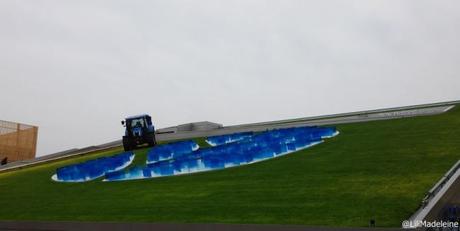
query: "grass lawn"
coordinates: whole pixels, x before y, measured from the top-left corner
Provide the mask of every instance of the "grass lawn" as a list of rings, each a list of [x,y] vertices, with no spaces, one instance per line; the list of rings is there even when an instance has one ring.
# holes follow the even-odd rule
[[[341,134],[317,146],[282,157],[250,165],[217,171],[153,179],[118,182],[58,183],[49,180],[57,167],[99,156],[119,153],[120,149],[0,174],[0,220],[107,221],[159,222],[174,223],[244,223],[297,224],[327,226],[367,226],[370,219],[375,219],[377,226],[397,227],[416,210],[424,195],[460,157],[460,109],[456,108],[443,115],[341,125],[337,126]],[[145,161],[145,149],[136,152],[136,164]]]

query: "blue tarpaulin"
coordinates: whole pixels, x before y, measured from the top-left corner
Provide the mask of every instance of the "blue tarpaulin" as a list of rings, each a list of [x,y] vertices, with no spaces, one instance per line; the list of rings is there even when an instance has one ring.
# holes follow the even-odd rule
[[[147,165],[142,168],[134,168],[127,171],[106,174],[106,181],[137,179],[178,175],[220,169],[252,163],[265,160],[297,151],[322,142],[324,138],[329,138],[338,134],[337,129],[330,127],[300,127],[298,128],[292,128],[271,130],[255,134],[253,133],[239,133],[228,135],[209,137],[207,140],[213,147],[201,149],[197,149],[197,145],[192,141],[181,142],[158,146],[149,151]]]
[[[120,154],[108,157],[102,157],[97,159],[91,160],[81,163],[58,168],[55,175],[54,174],[53,179],[57,181],[70,182],[80,182],[89,181],[103,176],[107,173],[114,172],[118,171],[124,168],[130,164],[134,158],[134,154],[131,152],[126,152]]]

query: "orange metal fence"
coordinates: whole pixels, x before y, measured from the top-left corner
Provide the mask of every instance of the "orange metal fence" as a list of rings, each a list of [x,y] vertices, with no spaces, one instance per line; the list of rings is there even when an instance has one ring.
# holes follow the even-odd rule
[[[30,125],[22,124],[13,122],[3,121],[0,120],[0,161],[4,161],[7,157],[7,162],[11,162],[20,160],[33,159],[36,154],[37,139],[38,131],[38,127]]]

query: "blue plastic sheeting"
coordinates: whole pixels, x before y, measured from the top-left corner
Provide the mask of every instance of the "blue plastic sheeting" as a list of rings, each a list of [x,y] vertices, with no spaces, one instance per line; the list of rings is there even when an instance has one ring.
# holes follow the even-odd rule
[[[58,168],[55,175],[51,178],[56,181],[69,182],[83,182],[88,181],[104,176],[106,173],[115,172],[125,168],[132,162],[134,158],[134,154],[131,152],[126,152],[108,157],[102,157],[97,159],[91,160],[81,163]]]
[[[153,148],[148,152],[147,157],[147,164],[155,163],[155,162],[168,160],[173,158],[175,156],[179,156],[188,154],[198,149],[199,145],[193,141],[183,141],[179,142],[173,143],[170,144],[160,145]]]
[[[299,128],[294,128],[273,130],[251,135],[239,141],[229,143],[209,148],[201,149],[187,153],[177,154],[173,154],[166,159],[167,160],[151,162],[144,167],[133,168],[128,171],[122,171],[106,174],[106,181],[112,181],[138,179],[186,174],[221,169],[236,166],[244,165],[269,159],[284,155],[301,150],[322,142],[324,138],[329,138],[339,134],[335,128],[325,127],[301,127]]]
[[[217,146],[230,143],[239,141],[252,137],[254,133],[252,132],[243,132],[239,133],[236,133],[228,135],[224,135],[209,137],[206,140],[206,142],[212,146]]]

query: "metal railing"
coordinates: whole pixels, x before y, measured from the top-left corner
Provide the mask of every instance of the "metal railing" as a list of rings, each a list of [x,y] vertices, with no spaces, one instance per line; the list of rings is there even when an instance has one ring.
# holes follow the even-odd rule
[[[444,176],[428,191],[423,199],[421,204],[421,208],[425,208],[431,200],[443,187],[451,178],[457,171],[460,167],[460,161],[459,159]]]

